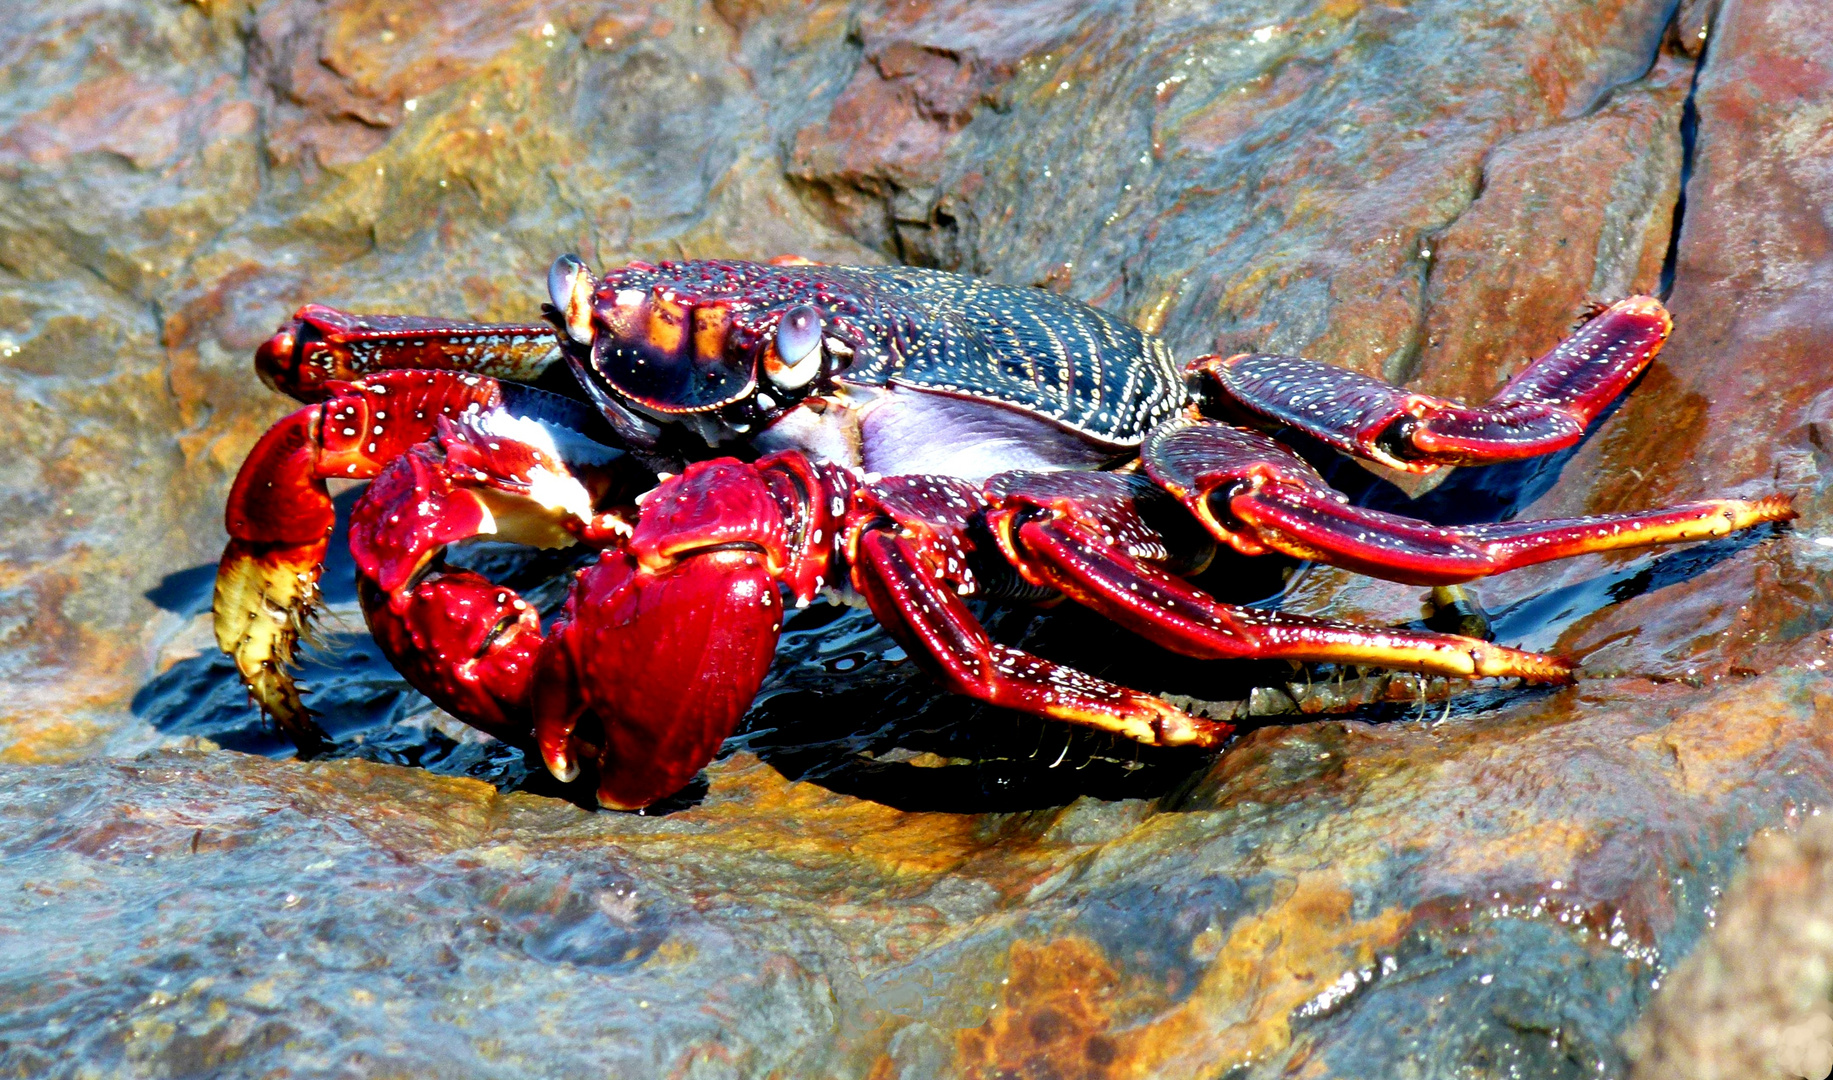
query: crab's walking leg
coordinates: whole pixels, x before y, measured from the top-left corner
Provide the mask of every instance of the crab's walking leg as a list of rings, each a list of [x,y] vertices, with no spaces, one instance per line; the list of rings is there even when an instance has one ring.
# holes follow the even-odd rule
[[[1481,464],[1537,456],[1577,443],[1589,423],[1620,395],[1658,352],[1672,327],[1669,316],[1657,299],[1634,296],[1608,307],[1518,374],[1488,404],[1472,407],[1412,392],[1327,364],[1292,357],[1254,354],[1201,358],[1190,365],[1189,372],[1214,407],[1234,406],[1264,420],[1295,427],[1347,453],[1410,472],[1425,473],[1445,465]]]
[[[500,398],[494,381],[454,372],[382,372],[357,383],[331,382],[325,401],[296,411],[269,429],[244,461],[226,502],[225,525],[231,538],[220,561],[214,596],[215,630],[219,647],[232,657],[257,703],[278,722],[305,755],[328,746],[309,714],[287,669],[293,658],[297,640],[317,596],[317,583],[334,513],[325,478],[371,479],[389,461],[432,434],[439,417],[460,415],[470,406],[491,406]]]
[[[486,324],[410,315],[357,315],[319,304],[306,304],[256,351],[256,371],[269,386],[305,402],[324,399],[336,381],[350,381],[384,370],[421,369],[463,372],[519,382],[532,382],[561,356],[553,328],[545,324]]]
[[[1066,518],[1040,517],[1028,520],[1022,515],[1003,517],[998,525],[1026,578],[1055,589],[1161,646],[1182,654],[1206,659],[1251,658],[1364,664],[1464,678],[1513,677],[1544,683],[1570,682],[1570,665],[1556,658],[1503,647],[1456,635],[1376,628],[1225,604],[1113,542],[1113,537]]]
[[[858,537],[853,572],[854,587],[865,597],[874,614],[911,655],[949,689],[984,702],[1116,733],[1149,745],[1218,746],[1233,730],[1230,725],[1193,717],[1159,699],[991,641],[957,593],[935,577],[908,539],[885,529],[868,529]]]
[[[1752,500],[1708,500],[1655,510],[1580,518],[1439,527],[1419,520],[1350,505],[1298,456],[1260,433],[1211,422],[1185,422],[1163,427],[1148,441],[1143,456],[1149,475],[1184,502],[1215,536],[1247,555],[1274,550],[1400,582],[1435,585],[1463,582],[1511,569],[1579,554],[1718,537],[1762,522],[1791,520],[1795,514],[1786,495]]]

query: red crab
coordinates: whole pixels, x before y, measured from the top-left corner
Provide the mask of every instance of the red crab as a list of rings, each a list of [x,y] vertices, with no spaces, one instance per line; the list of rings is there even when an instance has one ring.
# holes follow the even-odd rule
[[[861,599],[916,660],[953,691],[997,705],[1115,732],[1145,744],[1221,745],[1231,726],[990,640],[963,599],[1071,598],[1166,648],[1200,658],[1287,658],[1558,684],[1571,678],[1568,662],[1467,637],[1367,626],[1223,604],[1186,580],[1226,547],[1245,556],[1277,551],[1403,582],[1444,585],[1583,552],[1699,539],[1794,516],[1785,497],[1713,501],[1605,517],[1442,527],[1353,505],[1264,429],[1294,426],[1345,452],[1410,472],[1528,457],[1571,445],[1654,357],[1671,326],[1658,301],[1638,296],[1603,309],[1481,407],[1436,400],[1316,362],[1264,354],[1198,358],[1179,370],[1160,341],[1083,303],[932,270],[717,262],[633,264],[597,278],[569,255],[550,271],[550,325],[500,326],[303,307],[256,355],[263,379],[309,405],[276,424],[250,453],[231,491],[215,603],[218,638],[263,706],[308,754],[326,745],[287,671],[334,519],[326,478],[374,479],[355,507],[350,532],[362,603],[375,639],[404,677],[445,710],[498,737],[533,742],[556,777],[594,770],[601,805],[638,808],[677,790],[705,765],[745,712],[771,662],[785,603]],[[545,547],[589,544],[600,556],[577,574],[563,612],[549,628],[515,592],[442,560],[446,544],[483,535]],[[520,385],[564,386],[567,367],[577,382],[569,399]]]

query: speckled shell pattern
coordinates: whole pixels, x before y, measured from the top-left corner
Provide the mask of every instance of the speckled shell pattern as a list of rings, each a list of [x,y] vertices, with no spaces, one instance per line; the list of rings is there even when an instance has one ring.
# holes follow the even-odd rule
[[[641,264],[610,271],[605,282],[619,289],[672,288],[683,303],[721,302],[737,313],[812,303],[822,314],[825,333],[855,349],[855,357],[838,381],[863,386],[900,385],[992,402],[1033,414],[1117,449],[1137,447],[1151,430],[1186,405],[1187,393],[1169,349],[1159,339],[1084,303],[1034,288],[1003,285],[939,270],[905,267],[780,266],[714,261],[689,261],[646,267]]]

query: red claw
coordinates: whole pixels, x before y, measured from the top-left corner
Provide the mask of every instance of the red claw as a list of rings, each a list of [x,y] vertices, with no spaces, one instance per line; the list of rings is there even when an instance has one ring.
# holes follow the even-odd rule
[[[713,547],[743,545],[766,557],[769,570],[779,573],[787,562],[782,514],[756,469],[730,458],[691,464],[683,474],[663,482],[643,499],[641,519],[629,541],[629,549],[647,569],[662,569],[686,553]]]
[[[679,790],[708,762],[748,709],[774,656],[782,610],[770,553],[774,549],[780,567],[782,523],[761,480],[752,468],[726,461],[697,464],[650,495],[631,550],[611,552],[579,576],[563,622],[555,627],[539,659],[533,703],[537,739],[550,772],[566,780],[578,773],[580,751],[596,759],[600,805],[636,809]],[[596,717],[598,730],[577,727],[582,716]]]
[[[509,740],[525,738],[529,730],[528,699],[530,674],[542,639],[538,613],[512,591],[468,570],[446,570],[437,557],[447,544],[481,534],[491,516],[475,488],[463,486],[432,444],[421,444],[388,465],[359,500],[351,518],[351,551],[357,564],[360,596],[372,634],[393,665],[435,704],[496,737]]]
[[[359,579],[360,594],[370,631],[393,665],[435,704],[497,738],[514,742],[526,737],[529,729],[528,701],[537,652],[543,643],[537,611],[513,593],[472,571],[462,570],[436,573],[406,594],[393,595],[374,586],[368,579]]]

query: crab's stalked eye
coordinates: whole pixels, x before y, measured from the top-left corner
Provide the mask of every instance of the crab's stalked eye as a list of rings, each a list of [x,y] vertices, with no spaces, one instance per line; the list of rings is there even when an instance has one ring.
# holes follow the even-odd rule
[[[548,282],[552,303],[562,316],[568,337],[581,344],[590,344],[593,338],[591,325],[592,299],[596,284],[590,271],[578,257],[569,254],[560,256],[550,268]]]
[[[820,370],[822,326],[818,311],[810,305],[798,305],[785,312],[780,319],[775,338],[775,356],[766,360],[766,372],[773,382],[786,389],[797,389],[808,384]]]

